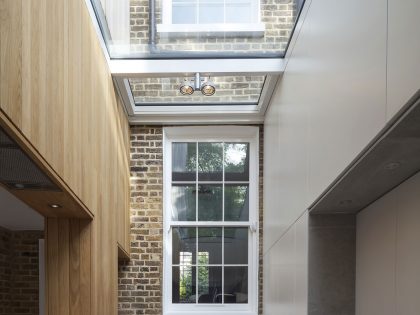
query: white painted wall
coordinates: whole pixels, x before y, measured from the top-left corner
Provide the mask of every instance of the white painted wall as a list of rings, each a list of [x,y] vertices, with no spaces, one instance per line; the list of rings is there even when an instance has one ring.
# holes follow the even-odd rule
[[[264,280],[267,284],[264,301],[265,315],[302,314],[289,307],[298,298],[290,285],[291,275],[276,269],[276,261],[290,255],[290,231],[294,229],[297,220],[386,124],[391,117],[401,108],[420,86],[420,19],[416,16],[420,9],[420,0],[378,0],[364,1],[306,0],[304,11],[288,52],[286,70],[278,85],[266,115],[264,147],[264,235],[265,273]],[[270,282],[282,287],[271,294]]]
[[[357,245],[356,268],[356,315],[420,315],[420,252],[419,248],[420,240],[420,197],[419,193],[420,183],[420,173],[414,176],[362,211],[357,218]]]
[[[414,94],[420,87],[420,19],[418,15],[420,11],[420,1],[416,0],[389,0],[389,24],[388,49],[388,91],[387,95],[388,99],[388,120],[394,115],[407,100],[407,97]]]
[[[307,268],[308,232],[308,215],[306,211],[299,219],[271,249],[264,258],[264,302],[264,315],[288,315],[292,314],[307,315]]]
[[[386,121],[386,24],[387,12],[386,0],[377,0],[365,1],[308,0],[305,6],[309,8],[298,38],[288,61],[287,67],[267,112],[265,124],[265,145],[264,176],[265,234],[264,247],[266,251],[331,183],[381,129]]]

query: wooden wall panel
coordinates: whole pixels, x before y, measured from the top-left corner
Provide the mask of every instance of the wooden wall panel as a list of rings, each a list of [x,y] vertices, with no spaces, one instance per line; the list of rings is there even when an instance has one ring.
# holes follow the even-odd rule
[[[0,0],[0,30],[1,34],[0,51],[1,100],[0,109],[4,116],[12,122],[66,186],[94,216],[93,221],[48,218],[47,222],[48,302],[49,315],[62,314],[117,314],[117,254],[128,255],[129,244],[129,128],[127,119],[114,88],[110,73],[84,0]]]
[[[47,270],[46,268],[47,298],[47,307],[48,315],[81,315],[92,314],[91,310],[92,298],[92,285],[88,280],[92,278],[91,251],[92,222],[86,220],[72,219],[53,219],[51,218],[46,220],[46,239],[48,244],[46,254]]]

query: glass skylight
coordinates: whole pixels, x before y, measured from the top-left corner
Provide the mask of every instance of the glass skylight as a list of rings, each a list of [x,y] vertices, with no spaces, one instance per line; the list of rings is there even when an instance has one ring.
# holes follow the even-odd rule
[[[163,106],[172,105],[258,105],[265,80],[265,76],[218,76],[209,78],[204,76],[203,80],[209,80],[214,84],[216,91],[214,95],[210,96],[203,95],[200,90],[195,91],[192,95],[182,95],[179,88],[185,79],[190,80],[192,77],[143,78],[136,78],[128,79],[136,106],[159,105]]]
[[[283,57],[304,0],[163,0],[92,0],[111,58],[190,58],[241,57],[247,58],[262,57]]]

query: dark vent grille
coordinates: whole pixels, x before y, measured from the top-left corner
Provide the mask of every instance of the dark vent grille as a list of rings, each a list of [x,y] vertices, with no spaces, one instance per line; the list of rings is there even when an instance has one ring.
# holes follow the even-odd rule
[[[44,190],[59,191],[60,189],[54,184],[50,180],[33,162],[7,134],[0,127],[0,182],[12,189]]]

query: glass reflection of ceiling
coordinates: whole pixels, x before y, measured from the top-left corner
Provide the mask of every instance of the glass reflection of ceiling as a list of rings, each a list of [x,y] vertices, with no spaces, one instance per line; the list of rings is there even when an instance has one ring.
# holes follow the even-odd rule
[[[259,57],[283,57],[287,48],[289,40],[292,34],[304,0],[283,0],[279,1],[267,0],[154,0],[147,1],[119,0],[91,0],[110,54],[111,58],[193,58],[238,57],[250,58]]]
[[[265,76],[218,76],[209,78],[216,88],[216,93],[211,96],[204,96],[200,90],[196,91],[191,95],[182,95],[179,90],[181,85],[185,79],[192,79],[189,77],[148,78],[141,78],[129,79],[129,81],[135,104],[139,106],[150,105],[258,105],[265,80]]]

